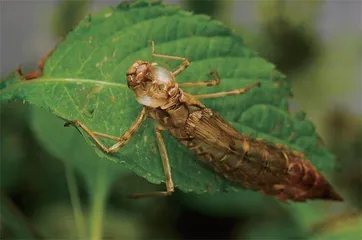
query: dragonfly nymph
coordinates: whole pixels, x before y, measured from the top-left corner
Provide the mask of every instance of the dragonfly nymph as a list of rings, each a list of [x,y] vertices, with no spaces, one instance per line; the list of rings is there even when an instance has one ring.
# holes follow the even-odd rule
[[[177,83],[175,78],[189,66],[190,61],[186,58],[155,53],[155,44],[152,40],[152,56],[165,59],[178,60],[182,62],[177,69],[171,71],[146,61],[137,60],[132,64],[127,73],[127,79],[128,87],[133,91],[138,102],[144,106],[136,119],[129,129],[122,136],[118,137],[92,131],[84,124],[78,120],[67,122],[66,126],[73,124],[83,129],[105,153],[111,154],[119,151],[138,130],[146,118],[152,118],[155,122],[154,129],[165,175],[166,191],[135,194],[131,196],[137,198],[151,196],[164,196],[171,195],[174,190],[174,186],[167,150],[161,132],[166,130],[181,143],[198,156],[200,160],[208,165],[221,175],[230,181],[240,185],[245,188],[276,196],[280,200],[304,201],[308,199],[343,200],[327,181],[314,167],[304,154],[293,151],[285,147],[255,139],[249,138],[240,133],[230,124],[210,109],[204,106],[199,100],[209,98],[217,98],[226,96],[243,94],[256,87],[261,86],[258,82],[241,89],[206,94],[192,95],[182,90],[181,87],[196,87],[215,86],[220,84],[220,78],[217,72],[211,72],[215,80],[181,83]],[[113,146],[107,147],[98,139],[101,137],[117,141]]]

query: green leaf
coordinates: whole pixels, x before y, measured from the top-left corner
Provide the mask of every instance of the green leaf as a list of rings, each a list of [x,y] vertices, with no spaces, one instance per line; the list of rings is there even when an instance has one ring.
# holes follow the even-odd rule
[[[136,101],[133,92],[127,88],[125,74],[130,65],[137,59],[152,61],[149,39],[155,40],[157,53],[188,57],[192,62],[189,68],[178,77],[177,81],[181,82],[210,79],[208,72],[217,69],[222,79],[221,86],[199,89],[190,89],[190,93],[213,92],[244,87],[257,81],[263,83],[261,88],[252,90],[245,95],[205,100],[204,103],[238,128],[242,133],[262,137],[269,141],[285,143],[289,147],[306,151],[313,163],[323,167],[333,162],[333,156],[321,145],[312,123],[305,119],[303,115],[289,116],[287,99],[291,94],[289,81],[280,74],[274,72],[274,65],[257,56],[255,52],[244,45],[242,38],[219,22],[202,15],[194,15],[174,7],[167,7],[158,2],[138,1],[134,3],[122,3],[116,8],[107,8],[83,20],[73,32],[69,33],[65,41],[60,44],[45,63],[44,76],[36,80],[22,81],[13,73],[2,84],[0,94],[2,101],[20,99],[37,106],[47,108],[62,119],[80,119],[92,130],[118,136],[124,133],[135,119],[141,107]],[[231,184],[200,163],[195,156],[168,134],[164,134],[171,164],[174,182],[182,191],[207,192],[237,190]],[[98,155],[121,163],[139,175],[154,183],[160,183],[164,181],[163,171],[153,132],[153,123],[149,119],[126,146],[115,155],[108,155],[95,148]],[[173,68],[180,63],[170,60],[167,67]],[[95,145],[85,136],[89,144]],[[108,141],[103,141],[108,145],[113,144]],[[70,128],[62,131],[72,131]],[[161,59],[156,60],[162,64]]]

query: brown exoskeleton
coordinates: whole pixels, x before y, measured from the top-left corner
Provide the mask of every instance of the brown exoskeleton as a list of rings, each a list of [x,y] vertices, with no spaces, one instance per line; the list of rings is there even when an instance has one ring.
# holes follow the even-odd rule
[[[137,60],[132,64],[127,73],[128,87],[134,92],[138,102],[144,106],[137,118],[128,131],[124,133],[121,137],[117,137],[91,131],[80,121],[74,120],[65,124],[66,126],[73,124],[83,129],[105,153],[113,153],[119,151],[137,131],[147,117],[155,120],[155,132],[164,170],[166,186],[166,191],[137,194],[133,194],[134,198],[150,196],[162,196],[171,195],[174,190],[174,186],[167,152],[161,131],[168,131],[181,143],[198,156],[201,161],[212,167],[215,171],[234,183],[238,183],[245,188],[259,191],[268,195],[273,195],[281,200],[304,201],[308,199],[342,200],[325,179],[302,154],[274,144],[245,137],[213,111],[205,107],[198,99],[215,98],[226,96],[242,94],[261,84],[257,83],[242,89],[199,95],[192,95],[183,91],[180,87],[192,87],[215,86],[221,82],[218,74],[214,72],[215,80],[184,83],[176,83],[175,78],[187,68],[190,62],[187,58],[157,54],[154,50],[154,44],[152,40],[152,57],[184,61],[176,70],[171,71],[146,61]],[[114,145],[108,148],[101,143],[99,136],[117,141]]]

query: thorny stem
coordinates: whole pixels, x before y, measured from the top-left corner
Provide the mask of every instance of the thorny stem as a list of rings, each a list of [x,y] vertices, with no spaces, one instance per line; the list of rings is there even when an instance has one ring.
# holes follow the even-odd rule
[[[92,187],[91,194],[91,204],[90,227],[90,240],[99,240],[102,238],[103,224],[104,211],[108,188],[107,185],[107,179],[106,175],[107,173],[105,167],[99,166],[97,174],[95,177],[95,182]]]
[[[68,164],[64,163],[65,165],[65,170],[66,178],[72,206],[76,226],[78,234],[79,239],[86,239],[86,231],[84,215],[81,207],[78,190],[74,173],[73,169]]]

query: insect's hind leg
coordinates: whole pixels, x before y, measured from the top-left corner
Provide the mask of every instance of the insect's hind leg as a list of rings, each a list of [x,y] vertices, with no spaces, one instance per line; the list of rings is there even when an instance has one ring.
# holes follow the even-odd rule
[[[165,178],[166,186],[166,191],[162,191],[143,193],[133,194],[129,195],[130,198],[134,198],[134,199],[147,197],[160,196],[167,196],[171,195],[174,191],[174,185],[171,174],[171,170],[166,148],[163,138],[161,134],[162,129],[157,126],[155,126],[155,132],[158,146],[162,161]]]
[[[155,53],[155,44],[153,40],[151,40],[152,47],[152,51],[151,53],[152,57],[155,57],[167,59],[178,60],[183,61],[176,70],[175,69],[172,73],[173,76],[176,76],[183,72],[190,64],[191,62],[187,58],[176,56],[172,56],[168,55],[160,54]]]
[[[220,84],[221,80],[218,73],[215,71],[213,71],[209,73],[215,76],[213,80],[200,81],[196,82],[189,82],[179,83],[179,86],[182,87],[201,87],[212,86],[216,86]]]
[[[261,83],[259,82],[257,82],[253,84],[245,87],[241,89],[237,89],[229,91],[218,92],[214,93],[204,94],[192,95],[195,97],[199,99],[213,98],[217,98],[226,96],[235,95],[241,95],[256,87],[260,87]]]
[[[144,121],[147,115],[146,108],[143,108],[142,110],[135,121],[132,125],[123,135],[119,137],[113,136],[107,134],[96,132],[91,131],[85,124],[80,121],[76,119],[65,123],[64,126],[76,125],[77,126],[81,128],[84,132],[88,134],[91,139],[96,143],[98,147],[100,147],[103,152],[108,153],[114,153],[116,152],[125,145],[138,130]],[[99,139],[98,137],[101,137],[117,141],[115,144],[110,147],[106,147]]]

